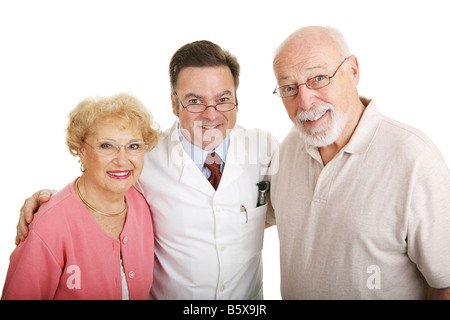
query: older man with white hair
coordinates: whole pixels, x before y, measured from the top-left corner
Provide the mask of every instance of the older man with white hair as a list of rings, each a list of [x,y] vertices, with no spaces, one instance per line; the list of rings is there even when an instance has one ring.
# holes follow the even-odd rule
[[[359,96],[357,89],[360,72],[357,58],[350,53],[342,35],[337,29],[325,27],[306,27],[296,31],[282,43],[274,59],[274,70],[278,83],[274,92],[281,97],[289,116],[295,125],[282,144],[280,151],[279,171],[272,179],[271,197],[280,239],[282,298],[288,299],[423,299],[429,292],[432,298],[450,298],[450,173],[440,153],[431,141],[417,130],[381,115],[373,101]]]

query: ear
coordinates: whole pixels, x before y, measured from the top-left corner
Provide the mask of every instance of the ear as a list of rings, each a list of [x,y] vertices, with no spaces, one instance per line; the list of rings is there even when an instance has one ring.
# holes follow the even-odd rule
[[[85,149],[83,147],[79,147],[81,148],[77,149],[77,154],[79,157],[81,162],[84,163],[85,161],[85,157],[86,157],[85,153]]]
[[[172,110],[174,115],[179,116],[179,103],[177,97],[176,98],[172,92],[171,94]]]
[[[353,55],[349,57],[348,60],[350,67],[353,86],[356,88],[359,82],[360,73],[359,64],[357,59],[355,55]]]

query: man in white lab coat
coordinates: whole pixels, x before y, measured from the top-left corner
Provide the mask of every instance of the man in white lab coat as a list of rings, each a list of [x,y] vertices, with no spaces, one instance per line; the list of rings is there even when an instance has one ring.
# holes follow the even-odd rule
[[[267,204],[257,207],[258,189],[257,183],[264,179],[276,144],[267,133],[257,130],[249,131],[236,124],[237,108],[236,92],[239,76],[239,66],[236,58],[213,43],[205,41],[198,41],[185,46],[175,53],[170,64],[173,113],[179,117],[170,129],[164,132],[157,147],[148,154],[139,184],[151,207],[155,228],[155,274],[151,297],[157,299],[249,299],[262,298],[262,248]],[[221,168],[223,175],[216,191],[206,178],[211,174],[204,165],[207,155],[214,151],[222,161]]]
[[[136,187],[145,195],[153,215],[155,238],[155,256],[154,279],[150,299],[262,299],[262,250],[267,204],[258,204],[258,183],[266,178],[272,156],[278,146],[277,142],[266,132],[258,130],[247,130],[236,124],[238,104],[236,94],[239,82],[239,65],[235,57],[215,44],[208,41],[197,41],[184,46],[175,53],[170,63],[171,93],[173,112],[178,118],[170,129],[164,132],[157,147],[146,155],[144,170]],[[212,172],[205,163],[211,160],[219,164],[221,177],[217,187],[210,183]],[[29,215],[39,196],[37,192],[23,207],[21,217]],[[18,230],[23,229],[24,219],[19,224]],[[277,166],[273,164],[270,170],[276,170]]]

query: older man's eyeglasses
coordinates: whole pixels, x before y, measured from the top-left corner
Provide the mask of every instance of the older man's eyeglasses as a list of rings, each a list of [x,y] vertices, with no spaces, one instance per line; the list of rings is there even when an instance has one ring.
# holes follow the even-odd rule
[[[127,144],[123,145],[118,145],[111,142],[100,142],[94,146],[84,141],[84,143],[91,147],[91,148],[95,150],[100,154],[106,156],[111,156],[115,155],[119,153],[121,148],[123,147],[125,152],[129,155],[139,155],[143,153],[148,150],[148,146],[142,141],[131,142]]]
[[[273,94],[276,94],[282,98],[284,98],[292,96],[297,95],[300,86],[304,85],[308,88],[313,90],[320,89],[327,86],[331,83],[331,79],[335,76],[340,68],[349,57],[346,57],[337,68],[335,72],[331,76],[325,75],[319,75],[309,79],[305,83],[297,84],[290,84],[275,88]]]
[[[233,102],[229,102],[227,101],[221,102],[215,105],[207,105],[203,103],[201,103],[201,101],[197,99],[198,103],[191,103],[186,105],[186,106],[182,103],[180,98],[179,98],[177,93],[175,91],[175,94],[181,105],[181,106],[189,112],[194,113],[200,113],[204,112],[207,108],[212,107],[216,110],[220,112],[225,112],[230,111],[237,107],[238,104]],[[222,99],[226,99],[228,98],[224,98]]]

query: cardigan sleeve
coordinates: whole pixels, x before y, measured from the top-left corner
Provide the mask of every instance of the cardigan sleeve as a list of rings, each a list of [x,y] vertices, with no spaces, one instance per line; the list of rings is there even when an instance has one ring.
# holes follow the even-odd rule
[[[62,268],[56,260],[46,244],[37,233],[31,230],[29,235],[25,241],[17,246],[10,258],[10,263],[3,290],[2,299],[19,300],[25,299],[30,300],[44,300],[53,299],[55,293],[59,284]]]

